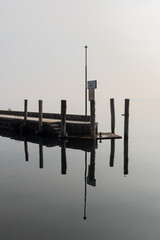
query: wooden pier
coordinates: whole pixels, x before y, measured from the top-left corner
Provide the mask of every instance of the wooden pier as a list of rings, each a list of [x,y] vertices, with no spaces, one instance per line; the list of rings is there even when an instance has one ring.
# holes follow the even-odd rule
[[[13,132],[17,133],[21,133],[23,135],[31,135],[46,136],[50,136],[56,138],[72,138],[92,140],[101,139],[112,139],[121,138],[121,137],[112,132],[113,133],[98,133],[98,124],[95,120],[95,101],[90,101],[90,106],[91,112],[90,116],[80,115],[66,114],[66,110],[67,108],[65,99],[61,101],[61,114],[53,113],[43,113],[43,107],[42,100],[39,100],[39,112],[27,112],[28,106],[28,102],[26,99],[24,102],[24,111],[0,110],[0,129],[9,129]]]

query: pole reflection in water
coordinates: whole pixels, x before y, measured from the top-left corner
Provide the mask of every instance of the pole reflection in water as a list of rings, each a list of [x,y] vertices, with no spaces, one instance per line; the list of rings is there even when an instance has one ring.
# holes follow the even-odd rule
[[[85,156],[84,181],[84,200],[83,219],[86,220],[87,218],[87,184],[91,186],[96,186],[95,169],[96,150],[98,146],[97,142],[73,140],[64,141],[66,140],[58,141],[54,139],[38,138],[28,138],[21,136],[14,136],[14,137],[10,134],[8,134],[8,137],[12,137],[12,139],[15,139],[19,141],[24,141],[24,145],[25,159],[27,161],[29,161],[28,145],[28,142],[35,143],[40,146],[39,147],[39,167],[40,169],[44,168],[43,150],[43,146],[48,147],[53,147],[59,146],[61,149],[61,174],[66,176],[67,172],[67,163],[66,148],[73,149],[81,150],[81,151],[85,152]],[[129,160],[128,155],[128,138],[124,138],[124,163],[123,172],[125,176],[128,174],[128,164]],[[111,139],[110,162],[110,167],[114,167],[115,149],[115,139]],[[90,152],[90,163],[88,166],[87,161],[87,154],[89,154]],[[7,134],[4,136],[7,137]]]
[[[67,167],[66,154],[66,141],[64,140],[62,140],[61,145],[61,174],[64,175],[66,174]]]
[[[85,171],[84,178],[85,186],[84,201],[84,214],[83,219],[86,220],[87,219],[86,212],[86,206],[87,208],[86,204],[87,192],[87,152],[85,152]]]
[[[91,186],[96,186],[95,171],[95,144],[93,143],[92,147],[91,145],[90,161],[90,165],[88,167],[88,178],[87,175],[87,152],[85,152],[85,175],[84,173],[85,186],[84,203],[84,215],[83,219],[86,220],[87,218],[87,184]]]

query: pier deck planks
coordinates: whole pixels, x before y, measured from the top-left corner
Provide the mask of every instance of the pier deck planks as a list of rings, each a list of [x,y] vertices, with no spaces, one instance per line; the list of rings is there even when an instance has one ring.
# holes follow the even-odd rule
[[[96,134],[96,140],[111,139],[118,139],[122,138],[122,137],[116,134],[112,133],[101,133],[103,132]],[[24,116],[8,115],[6,115],[0,114],[0,119],[6,119],[20,120],[24,120]],[[46,124],[52,126],[53,124],[53,127],[55,123],[61,123],[61,120],[55,119],[43,118],[42,120],[44,124]],[[78,121],[65,120],[67,124],[80,125],[90,125],[90,122]],[[68,138],[75,139],[75,138],[80,139],[86,139],[90,140],[91,138],[91,136],[87,135],[79,135],[81,136],[73,135],[69,135]],[[37,122],[38,125],[39,120],[38,118],[32,117],[27,117],[27,121],[31,121]]]

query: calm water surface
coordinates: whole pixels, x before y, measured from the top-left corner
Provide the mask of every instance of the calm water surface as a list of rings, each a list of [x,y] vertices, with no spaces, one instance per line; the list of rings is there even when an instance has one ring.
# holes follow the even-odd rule
[[[1,198],[0,205],[0,239],[7,240],[26,240],[30,239],[49,240],[73,239],[80,240],[85,239],[134,240],[160,240],[160,188],[159,184],[160,180],[160,101],[156,100],[149,101],[139,100],[131,100],[130,111],[130,131],[128,144],[122,139],[115,140],[112,144],[110,140],[103,141],[96,146],[80,146],[75,143],[77,149],[72,149],[73,144],[67,143],[58,143],[61,146],[49,147],[31,143],[27,143],[3,137],[0,138],[0,193]],[[118,109],[117,116],[117,124],[116,133],[123,136],[123,118],[121,114],[123,110]],[[26,145],[28,148],[28,156],[26,150]],[[128,150],[128,159],[126,155]]]

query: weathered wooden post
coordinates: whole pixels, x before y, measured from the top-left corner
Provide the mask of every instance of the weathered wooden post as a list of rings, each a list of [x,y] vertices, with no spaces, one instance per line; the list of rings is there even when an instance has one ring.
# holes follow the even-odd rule
[[[91,100],[90,103],[91,118],[91,137],[94,141],[96,138],[96,134],[95,119],[95,100]]]
[[[91,133],[91,139],[96,140],[96,134],[95,119],[95,90],[97,87],[97,80],[91,80],[93,81],[88,81],[89,96],[90,106],[91,123],[90,131]]]
[[[65,140],[62,140],[61,147],[61,174],[64,175],[66,174],[67,165],[66,156],[66,144]]]
[[[28,106],[28,101],[26,98],[24,101],[24,125],[26,128],[27,122],[28,108],[27,110]]]
[[[113,98],[110,99],[110,103],[111,117],[111,133],[114,133],[115,131],[115,113],[114,100]]]
[[[39,132],[42,128],[42,115],[43,117],[42,108],[42,100],[39,100]]]
[[[61,137],[65,137],[66,135],[66,100],[61,100]]]
[[[128,138],[129,128],[129,99],[125,99],[125,109],[124,118],[125,116],[124,121],[124,138],[127,139]]]

